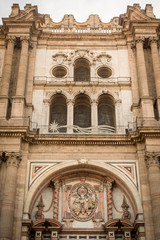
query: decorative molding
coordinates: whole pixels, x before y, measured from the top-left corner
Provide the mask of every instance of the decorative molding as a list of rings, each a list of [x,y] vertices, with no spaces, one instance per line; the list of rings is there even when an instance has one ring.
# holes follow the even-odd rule
[[[49,169],[57,165],[58,164],[60,164],[60,162],[38,162],[34,163],[36,162],[31,162],[29,168],[29,174],[28,189],[29,189],[34,182],[45,172]]]
[[[138,190],[138,185],[137,172],[136,163],[113,163],[109,162],[111,163],[105,163],[110,165],[112,166],[120,171],[130,179],[136,187]]]

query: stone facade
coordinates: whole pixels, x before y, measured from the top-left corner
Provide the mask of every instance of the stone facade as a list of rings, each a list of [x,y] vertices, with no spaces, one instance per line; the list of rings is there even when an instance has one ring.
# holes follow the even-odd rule
[[[137,4],[127,7],[127,13],[114,18],[108,23],[103,23],[97,15],[90,15],[87,21],[79,24],[72,15],[65,15],[61,22],[55,24],[49,15],[39,14],[36,6],[27,4],[22,11],[17,4],[13,4],[11,13],[8,18],[3,18],[0,35],[0,240],[39,240],[43,239],[64,240],[74,239],[79,240],[99,239],[118,240],[160,240],[160,234],[160,85],[159,20],[155,18],[151,4],[147,4],[144,10]]]

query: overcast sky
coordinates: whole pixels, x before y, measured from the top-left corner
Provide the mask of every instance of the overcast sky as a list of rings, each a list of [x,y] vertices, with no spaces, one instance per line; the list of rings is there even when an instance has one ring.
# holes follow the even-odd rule
[[[0,0],[0,19],[3,17],[8,17],[11,11],[11,6],[15,3],[19,3],[21,9],[23,9],[26,3],[30,3],[33,5],[37,5],[39,13],[47,14],[51,14],[50,15],[54,22],[59,22],[63,18],[64,14],[73,14],[78,22],[82,22],[86,21],[89,15],[92,14],[98,14],[103,22],[109,22],[112,17],[118,16],[121,14],[125,13],[127,8],[127,5],[133,5],[133,3],[138,3],[140,4],[142,9],[144,9],[146,4],[148,3],[153,5],[154,9],[154,13],[158,19],[159,17],[160,19],[160,0]],[[1,25],[3,23],[1,22],[0,22]]]

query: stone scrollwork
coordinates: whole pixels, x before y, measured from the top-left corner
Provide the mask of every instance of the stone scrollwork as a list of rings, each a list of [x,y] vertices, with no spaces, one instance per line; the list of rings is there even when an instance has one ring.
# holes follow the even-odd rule
[[[160,153],[152,152],[146,152],[145,157],[145,159],[147,167],[155,166],[160,167]]]
[[[58,53],[53,55],[52,58],[55,64],[63,64],[67,62],[68,58],[69,57],[65,54],[61,52]]]
[[[97,60],[100,62],[104,65],[109,64],[107,63],[111,62],[111,56],[105,53],[102,53],[97,56]]]
[[[81,49],[74,51],[74,50],[67,53],[65,52],[60,51],[53,55],[52,58],[54,62],[54,64],[73,64],[76,59],[81,58],[85,58],[89,60],[90,62],[90,64],[95,64],[96,61],[100,62],[101,64],[105,65],[110,63],[112,58],[110,58],[112,57],[104,52],[98,53],[91,51],[90,51],[86,49]]]

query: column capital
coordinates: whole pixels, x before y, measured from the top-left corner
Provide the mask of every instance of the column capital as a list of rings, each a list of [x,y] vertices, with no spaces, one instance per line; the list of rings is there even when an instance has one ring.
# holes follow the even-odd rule
[[[155,166],[160,167],[160,152],[156,153],[157,152],[146,152],[145,154],[145,158],[146,164],[148,168],[152,166]]]
[[[74,99],[67,99],[66,103],[67,101],[67,105],[72,104],[73,106],[75,102]]]
[[[29,44],[30,38],[27,36],[21,36],[20,39],[21,42],[28,42]]]
[[[7,36],[6,39],[7,42],[13,42],[14,43],[16,39],[16,37],[14,36]]]
[[[150,44],[154,43],[158,43],[158,39],[159,40],[157,36],[150,36],[149,38],[149,42]]]
[[[91,99],[91,104],[96,104],[97,106],[98,102],[96,99],[95,99]]]
[[[14,166],[18,168],[21,160],[21,154],[18,152],[14,152],[8,153],[7,151],[6,155],[7,161],[7,167],[10,166]]]
[[[54,184],[54,189],[58,190],[58,192],[61,185],[61,182],[59,181],[55,181]]]
[[[6,40],[5,44],[6,48],[9,42],[10,43],[15,44],[16,42],[16,37],[14,36],[7,36],[5,42]]]
[[[143,45],[145,38],[144,36],[137,36],[136,38],[135,36],[135,40],[134,38],[136,45],[138,43],[142,43]]]

